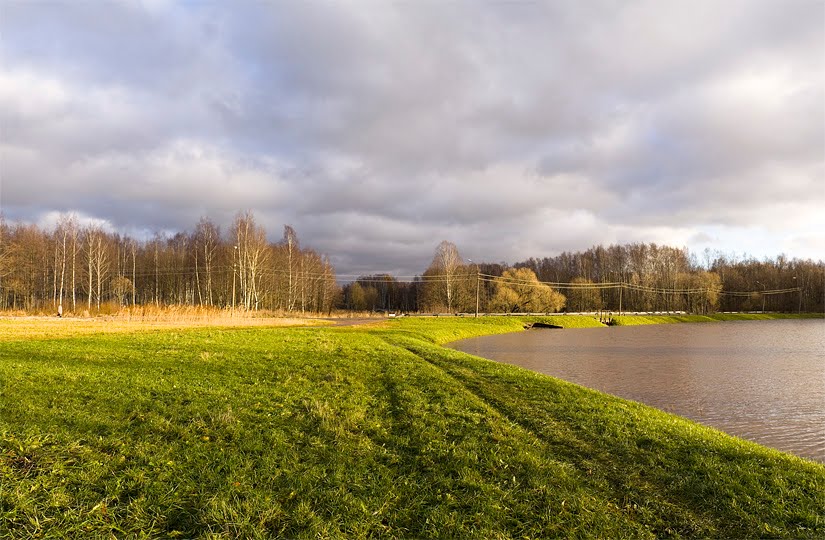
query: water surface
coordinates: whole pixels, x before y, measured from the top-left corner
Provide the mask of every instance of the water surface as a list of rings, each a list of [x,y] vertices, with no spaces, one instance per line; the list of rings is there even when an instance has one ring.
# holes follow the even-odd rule
[[[523,367],[625,398],[639,401],[720,429],[728,433],[807,458],[825,462],[825,320],[778,320],[555,330],[537,329],[522,333],[480,337],[456,342],[451,346],[464,352]]]

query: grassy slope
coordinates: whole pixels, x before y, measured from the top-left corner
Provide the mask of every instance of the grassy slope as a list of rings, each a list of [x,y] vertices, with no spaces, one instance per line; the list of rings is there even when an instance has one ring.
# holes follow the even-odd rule
[[[682,323],[703,322],[745,321],[810,318],[823,318],[823,314],[814,314],[810,313],[798,314],[776,313],[755,313],[751,314],[743,313],[719,313],[708,315],[630,315],[614,316],[614,322],[616,326]]]
[[[115,535],[247,537],[373,536],[486,537],[825,536],[825,467],[742,441],[668,414],[553,379],[442,348],[436,344],[475,335],[518,330],[527,321],[521,318],[392,321],[373,329],[207,329],[52,339],[15,339],[11,329],[0,347],[0,537],[66,537]],[[552,324],[593,325],[587,317],[540,318]]]

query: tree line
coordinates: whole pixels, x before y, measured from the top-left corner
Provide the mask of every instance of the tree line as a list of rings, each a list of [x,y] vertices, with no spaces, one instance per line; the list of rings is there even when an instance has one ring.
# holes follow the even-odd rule
[[[436,248],[429,266],[414,278],[398,278],[388,274],[365,275],[340,287],[329,258],[302,246],[294,229],[285,224],[281,240],[271,243],[251,212],[240,212],[226,231],[204,216],[192,230],[140,240],[106,230],[96,225],[81,225],[73,214],[62,215],[51,230],[24,223],[7,223],[0,215],[0,310],[50,311],[62,306],[67,313],[100,312],[125,306],[184,305],[256,311],[329,313],[334,309],[363,311],[463,313],[482,312],[681,311],[704,313],[719,311],[825,312],[825,262],[778,257],[772,259],[736,258],[720,252],[691,253],[688,249],[642,243],[592,247],[586,251],[564,252],[553,257],[531,258],[510,265],[466,260],[453,243],[444,240]]]
[[[739,259],[723,253],[706,250],[700,257],[686,249],[647,243],[593,247],[585,251],[565,252],[553,257],[532,258],[509,265],[505,263],[477,263],[463,258],[454,244],[446,241],[437,246],[432,262],[421,275],[410,281],[398,280],[386,274],[364,276],[343,288],[343,306],[350,309],[457,313],[485,312],[626,311],[682,311],[694,313],[710,313],[718,311],[744,311],[825,312],[825,262],[789,258],[781,255],[773,259],[758,260],[751,257]]]
[[[542,281],[593,284],[592,288],[572,291],[568,308],[572,310],[591,307],[616,311],[621,301],[623,310],[640,311],[687,311],[697,313],[717,311],[746,311],[823,312],[825,308],[825,262],[811,260],[789,259],[782,255],[772,259],[758,260],[752,257],[737,258],[722,252],[706,250],[699,256],[685,248],[677,248],[649,243],[635,243],[626,245],[596,246],[581,252],[565,252],[553,257],[526,260],[514,266],[531,268]],[[603,283],[621,282],[624,287],[600,287]]]
[[[83,226],[73,214],[61,215],[52,231],[31,224],[9,223],[0,217],[0,309],[53,310],[60,306],[69,313],[95,312],[131,305],[185,305],[252,310],[266,309],[287,312],[329,312],[336,306],[338,290],[334,269],[328,258],[302,246],[294,229],[286,224],[281,241],[271,243],[251,212],[238,213],[227,232],[208,218],[201,218],[192,231],[169,235],[157,234],[151,239],[141,240],[107,231],[95,224]]]

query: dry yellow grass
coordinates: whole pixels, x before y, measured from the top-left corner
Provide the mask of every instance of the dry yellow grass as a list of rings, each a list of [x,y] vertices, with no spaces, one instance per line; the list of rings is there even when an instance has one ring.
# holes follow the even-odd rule
[[[332,324],[328,321],[315,319],[276,317],[247,317],[226,315],[222,317],[216,316],[186,317],[155,314],[150,317],[130,316],[112,316],[92,318],[70,317],[63,318],[36,316],[0,316],[0,342],[59,338],[98,334],[126,333],[159,330],[182,329],[200,327],[249,327],[317,326]]]

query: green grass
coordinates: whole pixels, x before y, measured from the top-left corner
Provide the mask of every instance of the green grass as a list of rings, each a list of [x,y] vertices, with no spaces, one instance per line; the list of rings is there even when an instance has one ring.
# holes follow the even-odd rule
[[[718,313],[709,315],[625,315],[613,317],[613,325],[618,326],[624,326],[658,324],[735,321],[751,321],[762,320],[823,318],[825,315],[812,313],[795,314],[777,313],[756,313],[752,314],[740,313]]]
[[[370,328],[199,329],[33,339],[6,327],[0,349],[0,538],[177,537],[229,538],[392,537],[490,538],[825,537],[825,466],[783,454],[662,412],[521,369],[488,361],[438,346],[458,338],[518,330],[530,322],[580,326],[599,324],[586,317],[560,316],[550,318],[402,319]]]
[[[438,344],[444,344],[452,341],[485,335],[490,335],[515,332],[521,331],[530,324],[541,323],[568,328],[605,327],[595,317],[578,315],[554,315],[550,316],[483,316],[476,318],[471,316],[461,317],[405,317],[387,322],[383,327],[392,328],[395,333],[405,332]]]

